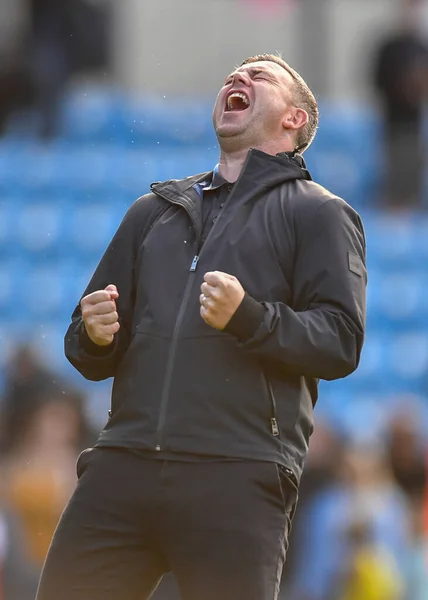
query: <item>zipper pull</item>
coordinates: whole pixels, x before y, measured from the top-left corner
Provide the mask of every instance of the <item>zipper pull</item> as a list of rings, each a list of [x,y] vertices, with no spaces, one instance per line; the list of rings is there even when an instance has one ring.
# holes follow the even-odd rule
[[[192,262],[190,269],[190,272],[192,272],[196,271],[197,265],[199,260],[199,256],[197,255],[195,255]]]
[[[271,421],[271,427],[273,436],[277,437],[278,435],[279,437],[279,429],[277,421],[278,420],[274,417],[272,417],[270,421]]]

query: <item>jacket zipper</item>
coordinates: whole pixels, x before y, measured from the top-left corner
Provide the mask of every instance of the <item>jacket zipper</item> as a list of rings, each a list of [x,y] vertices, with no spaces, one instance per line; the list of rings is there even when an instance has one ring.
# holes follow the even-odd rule
[[[264,372],[264,377],[266,384],[268,394],[270,403],[270,423],[272,435],[275,437],[279,437],[280,433],[277,418],[276,402],[272,385],[268,377]]]
[[[217,219],[211,228],[208,235],[202,245],[202,240],[198,240],[197,249],[196,253],[192,260],[189,270],[189,275],[175,324],[167,359],[167,365],[165,375],[164,384],[162,389],[159,416],[156,431],[156,441],[155,450],[160,453],[163,449],[162,431],[164,427],[169,399],[171,384],[179,333],[190,296],[194,277],[203,247],[206,245],[220,219]],[[225,207],[229,202],[243,173],[250,156],[251,151],[249,151],[240,175],[228,197],[221,212],[223,212]],[[154,192],[170,203],[182,206],[186,211],[193,223],[192,217],[186,206],[181,202],[174,201],[164,195],[160,192]]]
[[[172,374],[175,358],[179,332],[185,313],[193,282],[193,274],[196,270],[197,260],[194,268],[195,259],[193,259],[189,276],[175,324],[172,337],[168,354],[166,372],[165,374],[164,385],[162,390],[159,417],[156,432],[156,443],[155,450],[159,452],[162,451],[162,431],[164,426],[172,379]]]
[[[172,379],[172,375],[180,329],[191,293],[193,282],[195,272],[196,272],[202,248],[201,240],[198,240],[197,252],[193,258],[189,270],[189,275],[175,324],[168,354],[166,371],[161,396],[160,409],[158,422],[156,430],[156,441],[155,450],[160,453],[163,450],[162,433],[164,427],[169,398]],[[178,202],[174,202],[160,193],[156,192],[166,200],[172,203],[178,204],[183,207],[192,219],[190,214],[185,205]],[[205,245],[209,239],[219,220],[218,218],[213,225],[203,245]],[[225,204],[226,205],[233,193],[232,190]]]

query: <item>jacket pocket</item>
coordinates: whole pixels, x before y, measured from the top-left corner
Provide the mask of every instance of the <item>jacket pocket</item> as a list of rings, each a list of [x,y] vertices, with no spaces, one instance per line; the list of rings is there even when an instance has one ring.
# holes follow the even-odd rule
[[[276,402],[273,388],[270,380],[267,376],[263,370],[263,375],[265,383],[267,395],[269,403],[269,421],[272,435],[275,437],[280,437],[280,432],[278,423],[277,414]]]
[[[77,459],[76,466],[76,475],[79,480],[86,470],[89,464],[91,458],[95,449],[96,448],[87,448],[81,452]]]
[[[290,523],[290,527],[294,516],[298,498],[298,483],[296,478],[292,471],[282,465],[275,463],[278,484],[285,512],[289,515]]]

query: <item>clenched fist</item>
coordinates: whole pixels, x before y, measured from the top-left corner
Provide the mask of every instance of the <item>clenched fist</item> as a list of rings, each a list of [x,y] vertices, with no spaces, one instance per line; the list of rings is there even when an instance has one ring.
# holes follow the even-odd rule
[[[116,301],[119,296],[117,289],[115,285],[109,285],[103,290],[96,291],[84,297],[81,301],[80,305],[86,331],[90,339],[96,344],[100,346],[106,346],[112,343],[115,335],[120,330],[120,325],[118,321],[118,314],[116,310]]]
[[[201,286],[200,305],[201,303],[200,313],[205,322],[212,327],[219,330],[223,330],[229,322],[244,298],[245,292],[239,281],[233,276],[222,272],[216,271],[207,273],[204,275],[204,282]]]

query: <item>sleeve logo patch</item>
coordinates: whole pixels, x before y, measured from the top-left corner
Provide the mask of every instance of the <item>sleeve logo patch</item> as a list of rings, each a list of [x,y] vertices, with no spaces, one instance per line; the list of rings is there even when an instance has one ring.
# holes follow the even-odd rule
[[[348,264],[349,270],[360,277],[364,277],[365,273],[365,268],[362,260],[356,255],[349,252],[348,253]]]

